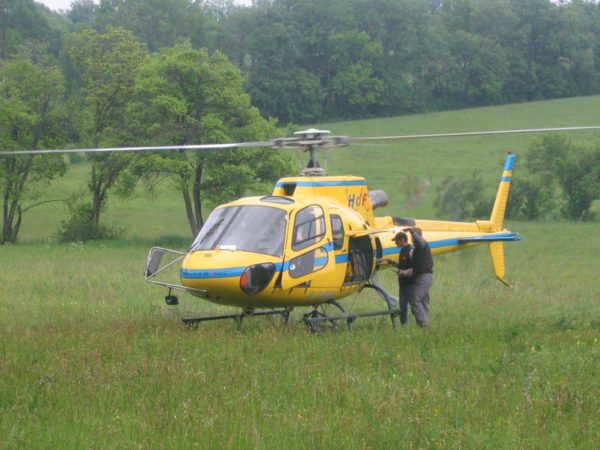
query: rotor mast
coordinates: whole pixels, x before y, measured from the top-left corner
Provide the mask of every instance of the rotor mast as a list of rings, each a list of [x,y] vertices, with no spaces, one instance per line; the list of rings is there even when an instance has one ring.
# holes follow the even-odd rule
[[[297,144],[305,149],[304,151],[309,152],[309,160],[306,168],[302,172],[302,176],[323,176],[327,175],[325,169],[320,166],[317,160],[317,150],[325,146],[330,143],[328,136],[331,132],[327,130],[320,130],[312,128],[307,130],[295,132],[294,135],[299,137]]]

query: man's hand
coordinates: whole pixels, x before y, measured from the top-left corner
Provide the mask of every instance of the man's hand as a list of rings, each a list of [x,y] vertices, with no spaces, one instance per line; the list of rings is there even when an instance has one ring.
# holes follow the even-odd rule
[[[403,231],[406,231],[411,234],[411,236],[415,233],[419,235],[420,236],[422,236],[422,230],[419,228],[415,226],[412,227],[408,228],[407,228]]]

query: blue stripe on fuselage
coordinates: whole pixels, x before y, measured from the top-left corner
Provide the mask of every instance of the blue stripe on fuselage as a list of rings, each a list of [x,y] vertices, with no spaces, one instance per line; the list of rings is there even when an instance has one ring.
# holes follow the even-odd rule
[[[219,269],[207,269],[203,270],[187,269],[181,269],[180,274],[182,278],[193,279],[223,278],[242,276],[241,275],[246,268],[247,267],[235,267],[237,268]]]
[[[224,278],[240,276],[247,267],[239,267],[224,269],[209,269],[203,270],[181,269],[180,273],[182,278],[195,279]],[[454,238],[429,242],[430,248],[439,248],[458,245],[466,243],[460,239],[477,239],[478,237],[473,238]],[[481,235],[481,242],[489,242],[496,238],[500,240],[516,236],[512,233],[497,233],[499,234]],[[400,248],[398,247],[382,248],[382,255],[385,256],[399,254]],[[348,262],[348,253],[335,255],[335,264],[342,264]],[[289,270],[290,261],[286,261],[283,263],[275,263],[276,271]],[[325,265],[327,258],[317,258],[314,264],[318,266]],[[332,243],[324,247],[332,247]],[[476,242],[475,240],[470,242]]]
[[[300,187],[328,187],[351,186],[359,186],[366,185],[366,181],[362,180],[351,180],[347,181],[309,181],[287,182],[277,182],[276,187],[280,188],[293,185]]]

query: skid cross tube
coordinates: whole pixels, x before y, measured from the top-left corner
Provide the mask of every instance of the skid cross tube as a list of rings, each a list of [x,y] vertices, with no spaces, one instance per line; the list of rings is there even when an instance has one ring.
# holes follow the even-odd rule
[[[382,316],[391,316],[395,328],[394,318],[398,316],[401,310],[397,309],[388,309],[390,310],[362,313],[355,313],[345,314],[342,316],[328,316],[321,313],[314,314],[314,311],[310,313],[305,314],[303,321],[310,327],[312,331],[319,331],[319,325],[323,322],[330,322],[334,324],[338,321],[342,320],[346,321],[349,330],[352,330],[352,324],[359,318]]]
[[[337,307],[341,312],[342,316],[330,316],[318,310],[317,307],[311,312],[304,314],[302,321],[314,332],[320,331],[320,324],[323,322],[330,322],[337,330],[337,322],[342,320],[347,322],[348,330],[352,330],[352,324],[359,318],[382,316],[389,316],[393,327],[396,328],[396,318],[399,317],[400,311],[396,306],[398,301],[392,296],[380,285],[379,280],[375,278],[372,284],[366,284],[363,288],[369,288],[375,290],[388,306],[388,310],[362,313],[349,313],[337,302],[333,300],[325,303]]]
[[[252,317],[276,315],[281,315],[284,320],[284,324],[287,325],[289,321],[289,317],[291,312],[290,309],[285,308],[283,309],[276,309],[264,311],[242,311],[242,313],[221,315],[207,316],[192,318],[186,318],[182,319],[182,322],[187,325],[195,325],[203,322],[232,319],[238,323],[238,330],[241,326],[242,320],[246,317]]]

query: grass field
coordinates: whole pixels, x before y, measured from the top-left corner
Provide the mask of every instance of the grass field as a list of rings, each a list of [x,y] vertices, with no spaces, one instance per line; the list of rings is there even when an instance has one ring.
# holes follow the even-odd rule
[[[25,221],[20,245],[0,247],[0,448],[479,448],[598,448],[600,444],[600,281],[598,277],[599,223],[509,223],[510,228],[524,235],[527,240],[507,245],[508,278],[515,286],[508,290],[494,280],[485,247],[436,258],[436,278],[432,293],[433,328],[424,333],[415,326],[393,330],[387,319],[358,321],[354,330],[311,335],[300,322],[300,310],[286,328],[276,319],[256,319],[246,322],[239,333],[232,322],[204,324],[194,331],[179,324],[180,311],[163,305],[164,292],[143,282],[142,273],[148,248],[156,244],[185,248],[188,236],[180,198],[166,186],[153,199],[140,191],[130,200],[110,199],[108,219],[128,229],[124,240],[82,244],[56,244],[52,238],[66,211],[51,204],[32,211]],[[434,186],[444,174],[468,174],[475,168],[490,176],[490,190],[497,181],[506,142],[514,149],[524,147],[530,136],[504,140],[424,142],[374,148],[372,160],[355,149],[328,155],[328,169],[337,175],[347,170],[367,177],[373,187],[392,191],[408,166],[421,175],[430,171]],[[337,135],[352,130],[362,135],[415,132],[586,124],[598,118],[600,97],[558,101],[331,125]],[[82,164],[48,189],[47,198],[60,198],[82,188],[86,167]],[[373,310],[377,300],[361,294],[345,303],[353,310]],[[201,312],[220,310],[214,306],[188,299],[181,309]],[[407,213],[418,217],[433,213],[430,194],[423,203]],[[402,196],[393,197],[387,213],[402,209]],[[392,274],[385,274],[383,284],[394,290]],[[591,133],[582,133],[576,139],[598,139]]]

